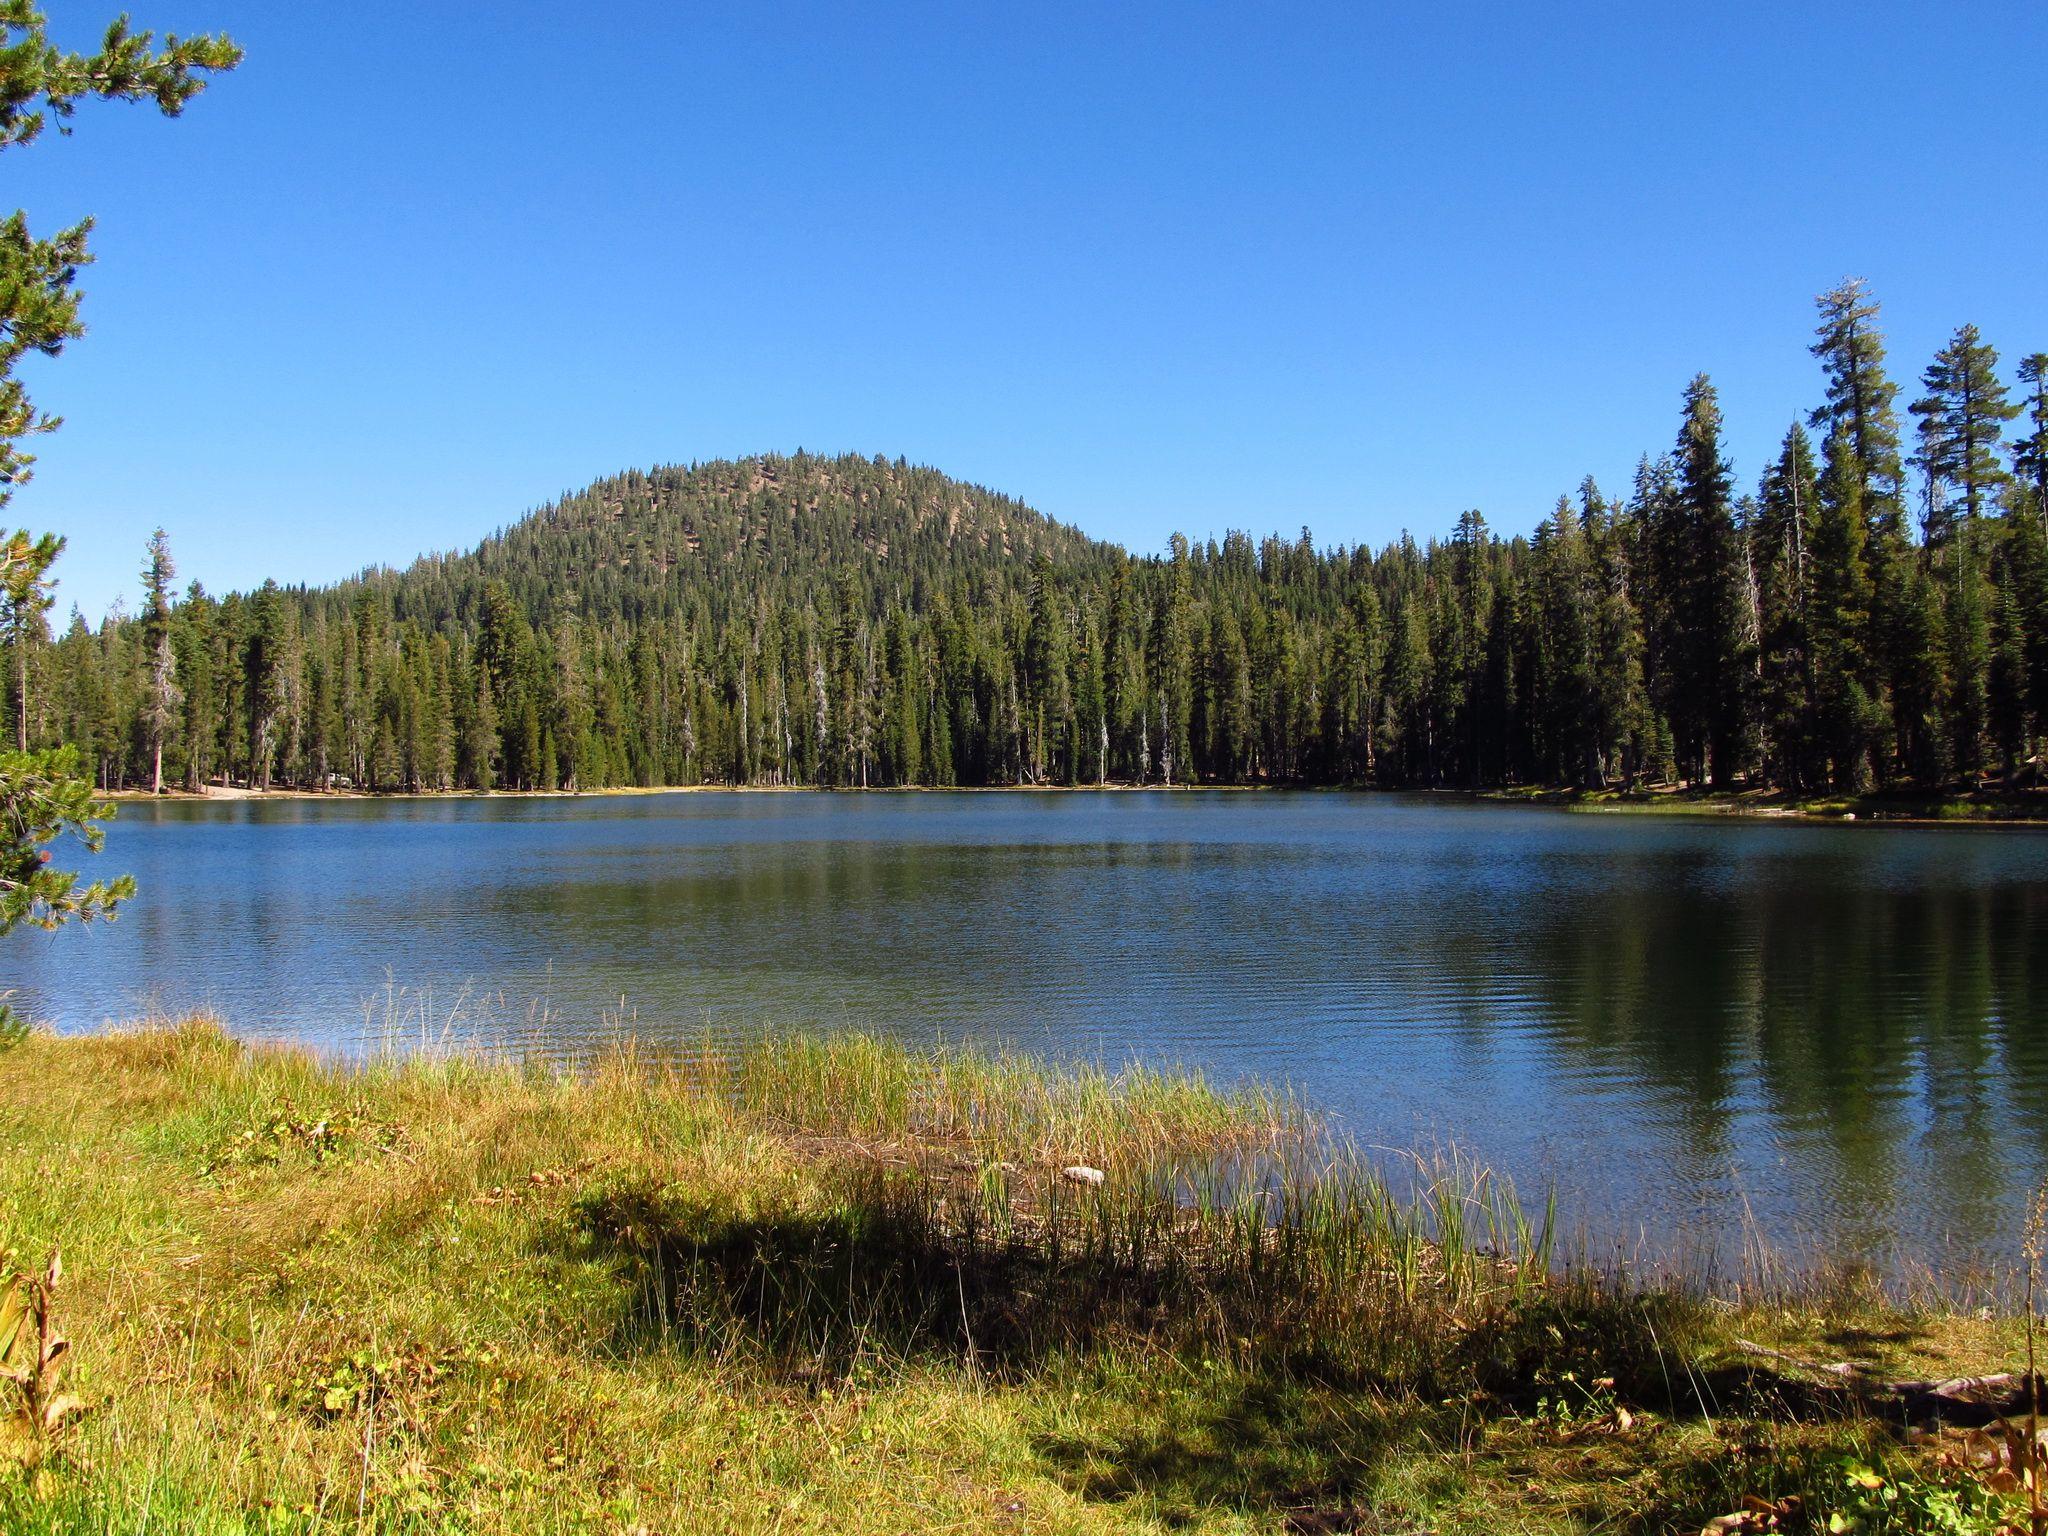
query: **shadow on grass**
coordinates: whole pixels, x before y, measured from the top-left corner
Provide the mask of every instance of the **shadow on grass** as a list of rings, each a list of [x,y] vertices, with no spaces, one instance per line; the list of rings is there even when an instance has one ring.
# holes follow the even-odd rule
[[[1237,1512],[1279,1532],[1418,1536],[1441,1529],[1585,1529],[1637,1533],[1694,1530],[1751,1499],[1810,1498],[1837,1481],[1841,1458],[1862,1443],[1855,1425],[1789,1425],[1783,1438],[1752,1422],[1703,1416],[1621,1431],[1612,1419],[1563,1421],[1523,1417],[1501,1404],[1429,1402],[1412,1395],[1361,1394],[1268,1376],[1225,1375],[1171,1390],[1127,1385],[1119,1408],[1096,1408],[1086,1430],[1043,1434],[1033,1444],[1046,1465],[1077,1494],[1096,1502],[1124,1504],[1170,1528],[1192,1526],[1219,1509]]]
[[[845,1375],[859,1362],[943,1361],[1002,1380],[1024,1376],[1055,1357],[1074,1358],[1161,1332],[1175,1308],[1193,1302],[1196,1279],[1184,1265],[1136,1256],[1111,1244],[1074,1241],[1071,1233],[1003,1233],[978,1217],[972,1204],[944,1208],[906,1181],[901,1189],[875,1186],[825,1208],[733,1217],[647,1188],[625,1187],[586,1198],[577,1209],[583,1234],[619,1263],[630,1295],[619,1342],[626,1348],[676,1342],[713,1354],[742,1351],[773,1371],[821,1381]]]
[[[1704,1368],[1695,1363],[1727,1345],[1702,1305],[1682,1292],[1577,1276],[1460,1300],[1396,1278],[1369,1257],[1332,1269],[1314,1259],[1290,1265],[1255,1238],[1248,1252],[1210,1247],[1085,1209],[1081,1219],[995,1219],[985,1205],[917,1175],[850,1178],[833,1196],[803,1203],[771,1201],[745,1214],[666,1186],[629,1183],[589,1191],[574,1207],[578,1238],[615,1264],[627,1288],[616,1341],[623,1349],[683,1345],[823,1378],[858,1362],[946,1362],[1001,1378],[1018,1378],[1049,1363],[1158,1352],[1350,1390],[1469,1400],[1494,1413],[1526,1414],[1570,1383],[1593,1384],[1621,1403],[1680,1419],[1740,1411],[1768,1417],[1811,1417],[1842,1401],[1839,1388],[1758,1357]],[[1893,1351],[1912,1342],[1908,1329],[1837,1333]]]
[[[1109,1434],[1040,1436],[1035,1449],[1060,1478],[1084,1497],[1100,1502],[1142,1501],[1153,1517],[1172,1528],[1192,1524],[1208,1510],[1227,1508],[1278,1516],[1287,1532],[1387,1532],[1419,1530],[1419,1526],[1372,1508],[1372,1492],[1389,1460],[1431,1454],[1432,1412],[1372,1395],[1328,1391],[1288,1380],[1232,1374],[1173,1396]]]
[[[745,1214],[662,1185],[624,1184],[590,1192],[575,1205],[578,1238],[614,1263],[626,1285],[615,1343],[626,1350],[682,1346],[791,1385],[821,1388],[904,1363],[941,1364],[985,1381],[1079,1383],[1089,1409],[1034,1442],[1050,1471],[1089,1500],[1138,1503],[1166,1525],[1189,1524],[1216,1508],[1247,1511],[1292,1533],[1422,1531],[1407,1511],[1495,1496],[1512,1503],[1546,1479],[1542,1498],[1559,1516],[1618,1530],[1666,1529],[1672,1516],[1710,1518],[1750,1491],[1777,1495],[1804,1485],[1801,1465],[1715,1439],[1734,1423],[1769,1447],[1780,1424],[1813,1441],[1882,1430],[1841,1395],[1758,1360],[1700,1368],[1720,1339],[1702,1306],[1682,1294],[1568,1276],[1460,1301],[1388,1277],[1378,1259],[1290,1268],[1257,1236],[1244,1250],[1216,1250],[1138,1230],[1083,1204],[1084,1219],[1001,1220],[960,1190],[913,1177],[874,1176],[804,1200],[765,1198]],[[1657,1431],[1631,1431],[1623,1407],[1664,1421]],[[1042,1407],[1062,1425],[1056,1390]]]

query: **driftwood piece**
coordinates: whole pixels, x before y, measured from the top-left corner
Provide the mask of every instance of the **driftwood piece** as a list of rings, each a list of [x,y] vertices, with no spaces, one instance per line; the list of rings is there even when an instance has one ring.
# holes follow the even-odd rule
[[[1887,1389],[1898,1396],[1908,1417],[1915,1420],[1936,1419],[1959,1425],[1982,1425],[2028,1413],[2031,1398],[2044,1404],[2040,1377],[2031,1378],[2033,1393],[2029,1391],[2030,1378],[2016,1373],[1998,1373],[1979,1377],[1888,1383]]]
[[[1845,1361],[1826,1363],[1810,1360],[1758,1344],[1746,1339],[1738,1338],[1734,1342],[1739,1350],[1746,1354],[1781,1361],[1815,1373],[1832,1376],[1845,1381],[1863,1380],[1871,1367],[1865,1362]]]

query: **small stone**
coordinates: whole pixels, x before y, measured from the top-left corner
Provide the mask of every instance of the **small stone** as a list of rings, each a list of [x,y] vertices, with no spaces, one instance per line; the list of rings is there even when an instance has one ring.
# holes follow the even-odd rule
[[[1099,1186],[1103,1184],[1106,1176],[1102,1170],[1086,1165],[1073,1165],[1062,1169],[1062,1177],[1070,1182],[1090,1186]]]

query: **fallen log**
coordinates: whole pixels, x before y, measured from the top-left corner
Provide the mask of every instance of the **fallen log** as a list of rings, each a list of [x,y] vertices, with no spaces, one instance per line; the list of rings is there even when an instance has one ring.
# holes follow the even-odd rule
[[[2043,1377],[2011,1372],[1933,1380],[1886,1380],[1873,1376],[1874,1367],[1867,1362],[1849,1361],[1826,1362],[1805,1358],[1738,1338],[1734,1344],[1745,1354],[1782,1362],[1841,1383],[1844,1391],[1867,1401],[1893,1401],[1910,1421],[1938,1420],[1959,1425],[1983,1425],[2025,1413],[2035,1405],[2048,1409],[2048,1388],[2043,1387]]]

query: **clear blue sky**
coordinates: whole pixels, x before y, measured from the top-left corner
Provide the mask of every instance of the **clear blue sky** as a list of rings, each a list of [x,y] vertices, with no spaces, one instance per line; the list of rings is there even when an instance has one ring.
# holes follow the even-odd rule
[[[52,17],[65,39],[87,44],[116,3],[159,30],[230,30],[249,57],[174,123],[138,107],[83,109],[74,136],[6,154],[7,192],[43,226],[90,211],[100,219],[83,342],[29,372],[42,404],[68,417],[8,517],[71,536],[59,599],[97,613],[132,586],[148,529],[167,525],[183,571],[214,588],[319,580],[473,540],[562,491],[623,467],[795,447],[900,454],[1019,495],[1052,515],[1149,552],[1171,533],[1311,528],[1327,544],[1444,531],[1465,506],[1522,532],[1588,470],[1621,489],[1640,451],[1668,446],[1684,381],[1703,368],[1720,384],[1743,483],[1819,387],[1807,344],[1814,294],[1847,272],[1868,276],[1885,304],[1896,371],[1910,380],[1950,328],[1974,320],[2009,360],[2046,348],[2048,5],[2024,3],[1421,6],[1244,4],[328,4],[318,0],[59,0]]]

